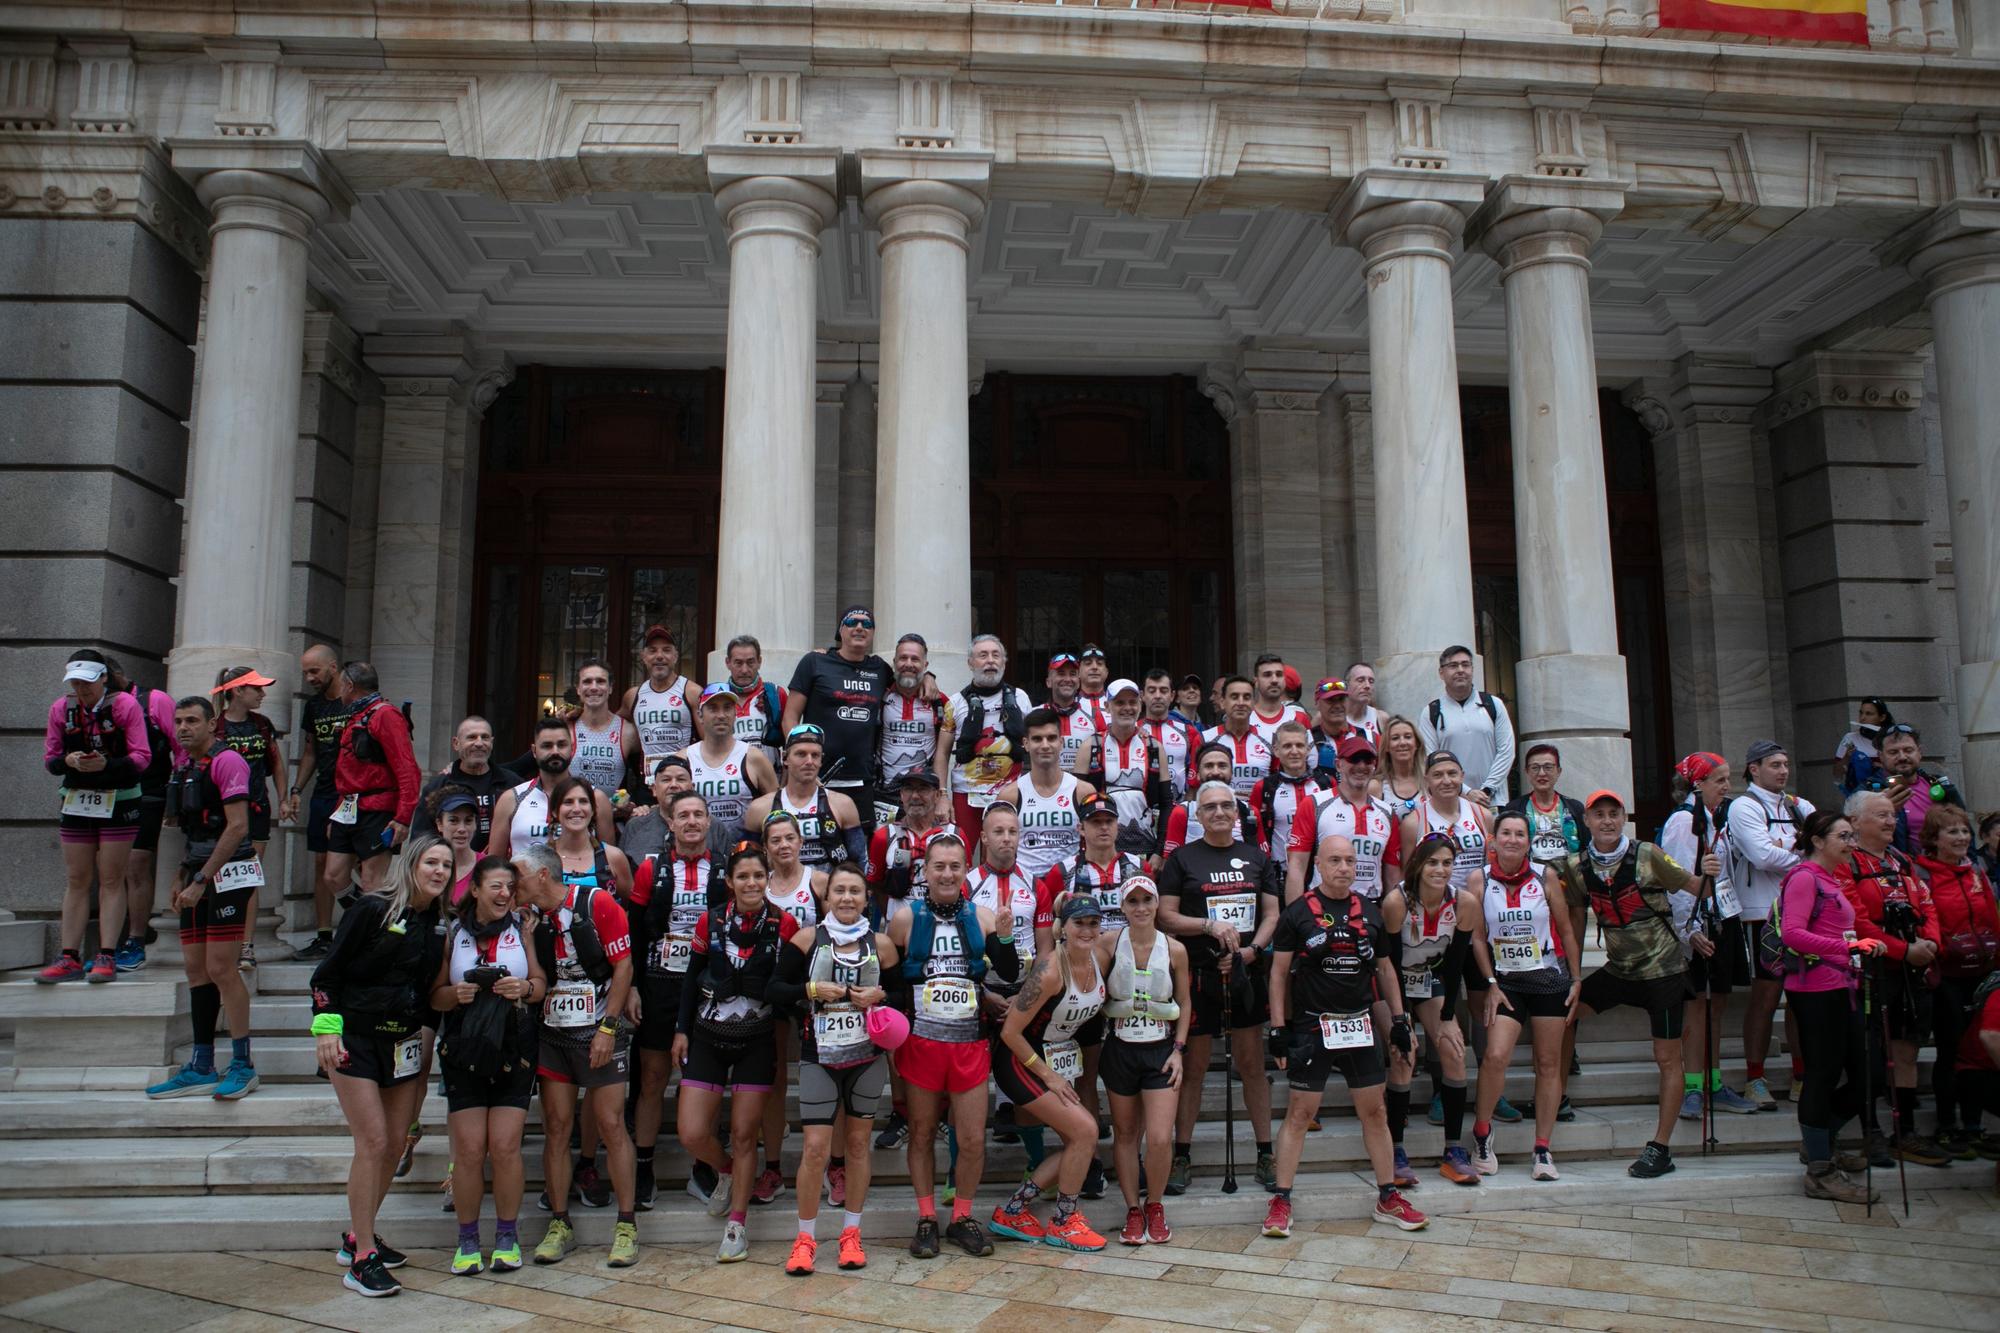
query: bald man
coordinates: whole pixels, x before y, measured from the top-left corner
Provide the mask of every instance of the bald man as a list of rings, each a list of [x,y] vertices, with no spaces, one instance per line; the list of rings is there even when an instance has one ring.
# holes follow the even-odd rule
[[[300,657],[305,699],[300,721],[302,758],[295,779],[280,808],[281,821],[289,823],[297,817],[302,796],[306,797],[306,844],[312,855],[316,937],[295,955],[299,960],[314,961],[324,957],[331,945],[336,893],[346,886],[330,884],[326,877],[329,823],[337,803],[334,788],[335,767],[340,735],[352,709],[341,699],[338,658],[331,647],[319,643],[308,648]]]

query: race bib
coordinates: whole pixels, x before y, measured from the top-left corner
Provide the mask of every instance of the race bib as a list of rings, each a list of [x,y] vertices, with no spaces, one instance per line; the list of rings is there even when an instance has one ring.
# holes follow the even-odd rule
[[[688,970],[691,958],[691,937],[683,935],[671,935],[654,941],[650,950],[648,970],[653,973],[685,974]]]
[[[544,1021],[547,1026],[559,1029],[573,1029],[591,1026],[596,1020],[596,997],[594,989],[588,981],[561,981],[547,995],[544,1004]]]
[[[1540,970],[1543,966],[1540,942],[1534,935],[1498,937],[1494,942],[1494,963],[1497,971],[1508,973],[1520,973]]]
[[[331,822],[346,825],[355,825],[358,820],[358,793],[350,793],[342,798],[330,818]]]
[[[216,893],[259,887],[266,883],[260,859],[253,857],[249,860],[225,862],[216,872],[212,882]]]
[[[1406,970],[1403,976],[1403,991],[1406,998],[1420,1000],[1431,998],[1434,975],[1428,967]]]
[[[65,788],[60,812],[66,816],[99,819],[110,819],[113,815],[113,800],[115,793],[108,790]]]
[[[1067,1040],[1046,1045],[1044,1055],[1050,1071],[1073,1085],[1081,1080],[1083,1069],[1080,1045],[1076,1040]]]
[[[922,1016],[939,1021],[964,1021],[974,1019],[978,1013],[973,985],[969,979],[960,977],[940,977],[927,980],[918,994],[918,1010]]]
[[[814,1034],[817,1042],[822,1048],[839,1049],[853,1046],[867,1041],[868,1037],[864,1011],[853,1007],[824,1008],[814,1013]]]
[[[1740,901],[1732,883],[1725,879],[1718,879],[1714,885],[1714,899],[1716,910],[1720,917],[1727,919],[1737,918],[1741,911]]]
[[[1256,895],[1251,893],[1241,893],[1210,897],[1207,901],[1207,920],[1233,928],[1239,935],[1246,937],[1254,932],[1257,914]]]
[[[422,1037],[412,1037],[395,1043],[394,1049],[392,1078],[403,1079],[416,1075],[420,1071],[422,1062]]]
[[[1325,1049],[1338,1050],[1368,1048],[1374,1045],[1371,1019],[1368,1010],[1345,1014],[1325,1013],[1318,1016],[1322,1044]]]
[[[1157,1018],[1136,1016],[1113,1018],[1112,1031],[1123,1041],[1134,1044],[1150,1043],[1164,1040],[1169,1034],[1168,1024]]]

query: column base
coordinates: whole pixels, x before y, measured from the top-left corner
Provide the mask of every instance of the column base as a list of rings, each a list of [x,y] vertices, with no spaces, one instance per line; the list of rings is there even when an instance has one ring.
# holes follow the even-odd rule
[[[1515,669],[1519,695],[1516,707],[1518,753],[1524,756],[1530,745],[1543,742],[1556,745],[1562,755],[1562,790],[1580,797],[1599,789],[1618,791],[1629,806],[1633,793],[1628,694],[1625,658],[1615,655],[1556,654],[1522,660]]]
[[[1956,678],[1960,730],[1964,739],[1962,790],[1974,810],[1986,810],[2000,803],[2000,660],[1962,663],[1957,669]]]

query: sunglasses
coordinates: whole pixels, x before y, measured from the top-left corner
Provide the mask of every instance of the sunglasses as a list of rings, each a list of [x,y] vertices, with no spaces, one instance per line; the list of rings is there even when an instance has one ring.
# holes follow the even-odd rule
[[[813,724],[800,724],[789,731],[786,736],[787,745],[799,741],[824,741],[824,733],[821,727]]]
[[[875,625],[874,618],[856,615],[844,618],[840,623],[843,628],[865,628],[872,629]]]
[[[1072,654],[1064,653],[1051,657],[1049,665],[1051,669],[1067,666],[1079,666],[1079,659]]]

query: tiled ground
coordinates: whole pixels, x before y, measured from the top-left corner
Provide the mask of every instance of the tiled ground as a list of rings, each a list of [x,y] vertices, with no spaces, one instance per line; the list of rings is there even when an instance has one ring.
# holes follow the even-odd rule
[[[756,1243],[747,1265],[717,1266],[707,1245],[654,1246],[636,1268],[614,1272],[584,1251],[557,1268],[460,1279],[445,1274],[443,1252],[413,1253],[400,1298],[369,1302],[342,1291],[329,1254],[319,1251],[0,1259],[0,1327],[139,1333],[320,1327],[422,1333],[428,1330],[683,1329],[718,1327],[827,1331],[845,1327],[1007,1331],[1138,1330],[1183,1325],[1208,1329],[1498,1329],[1821,1330],[2000,1329],[2000,1202],[1990,1190],[1958,1189],[1913,1195],[1912,1217],[1879,1207],[1871,1224],[1859,1210],[1789,1197],[1715,1201],[1712,1207],[1591,1206],[1440,1218],[1413,1236],[1364,1222],[1299,1222],[1290,1241],[1263,1240],[1249,1227],[1187,1229],[1171,1245],[1085,1256],[1007,1244],[990,1260],[951,1256],[920,1263],[886,1240],[872,1243],[866,1271],[788,1280],[780,1244]]]

